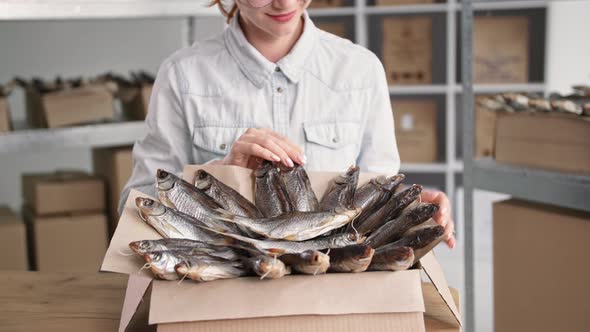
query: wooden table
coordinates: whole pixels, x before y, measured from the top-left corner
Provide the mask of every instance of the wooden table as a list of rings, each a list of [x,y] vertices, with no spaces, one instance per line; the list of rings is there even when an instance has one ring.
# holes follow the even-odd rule
[[[91,332],[96,331],[106,332],[117,331],[127,284],[127,276],[107,273],[83,275],[31,272],[22,272],[0,271],[0,331],[9,331],[13,332],[24,331],[62,332],[75,331]],[[440,297],[432,285],[425,283],[423,289],[426,307],[429,313],[425,318],[427,331],[459,331],[447,323],[454,319],[448,310],[440,305]],[[456,290],[451,290],[458,306],[458,296]]]

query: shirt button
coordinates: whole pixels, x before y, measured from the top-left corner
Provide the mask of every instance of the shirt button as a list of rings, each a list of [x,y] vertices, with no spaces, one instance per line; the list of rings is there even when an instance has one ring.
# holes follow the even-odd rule
[[[219,147],[221,150],[225,150],[227,146],[226,147],[226,143],[225,145],[224,143],[219,146]]]
[[[339,141],[340,140],[336,137],[332,138],[332,140],[333,143],[338,143]]]
[[[276,91],[278,92],[276,93],[282,93],[283,92],[283,88],[282,87],[278,87]]]
[[[281,71],[280,67],[277,66],[275,69],[275,72],[280,72]]]

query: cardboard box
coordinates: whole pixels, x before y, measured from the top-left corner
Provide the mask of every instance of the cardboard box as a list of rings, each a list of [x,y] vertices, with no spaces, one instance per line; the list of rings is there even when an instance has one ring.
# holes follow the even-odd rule
[[[493,204],[493,221],[494,297],[495,331],[587,331],[590,323],[588,312],[588,301],[590,297],[588,255],[590,251],[590,213],[518,200],[509,200]]]
[[[344,6],[344,0],[314,0],[310,2],[309,8],[323,8],[336,7],[340,7]]]
[[[9,107],[7,98],[0,97],[0,133],[3,132],[7,132],[11,130],[12,129],[10,113],[9,112]]]
[[[476,158],[489,157],[494,157],[495,143],[496,121],[500,113],[496,111],[492,111],[484,107],[476,105],[475,108],[475,149],[474,154]]]
[[[424,4],[430,4],[435,2],[435,0],[375,0],[375,5],[378,6],[382,6],[401,5]]]
[[[153,85],[145,84],[138,88],[124,88],[120,96],[124,112],[130,120],[142,121],[146,118],[148,111],[150,99],[153,87]]]
[[[86,214],[63,216],[37,217],[30,208],[25,207],[23,211],[27,226],[27,234],[31,263],[35,270],[46,272],[95,272],[99,270],[101,260],[106,250],[107,242],[107,222],[105,214]]]
[[[590,154],[588,146],[590,139],[590,118],[570,114],[554,113],[519,112],[499,117],[497,121],[495,155],[498,162],[544,169],[576,173],[590,173]]]
[[[44,94],[40,94],[35,90],[31,89],[27,89],[26,98],[27,117],[30,125],[36,128],[52,128],[91,123],[107,120],[111,120],[114,118],[113,97],[111,91],[104,85],[90,85],[84,87]]]
[[[339,22],[319,22],[314,24],[320,29],[338,36],[344,38],[349,39],[349,37],[346,32],[346,27],[345,23]]]
[[[392,103],[394,118],[396,139],[401,160],[404,162],[421,162],[425,163],[437,161],[437,106],[434,101],[420,100],[394,100]]]
[[[383,40],[382,53],[383,61],[389,85],[412,84],[432,84],[432,55],[433,51],[432,46],[432,19],[429,17],[391,17],[383,19]]]
[[[102,177],[105,181],[107,188],[107,195],[106,199],[108,203],[109,229],[109,234],[113,233],[116,227],[116,224],[119,218],[118,211],[118,206],[120,199],[121,193],[132,173],[133,168],[132,151],[132,147],[121,147],[117,148],[93,149],[93,155],[94,173]]]
[[[474,65],[473,74],[474,83],[528,83],[529,71],[529,22],[527,16],[508,16],[486,17],[477,16],[474,20],[473,27],[473,61]]]
[[[128,243],[135,240],[160,238],[158,233],[141,221],[134,203],[135,197],[147,195],[132,190],[100,270],[129,274],[130,278],[121,319],[120,331],[142,331],[151,330],[168,331],[354,331],[362,330],[389,331],[394,327],[398,331],[424,331],[424,302],[421,289],[420,270],[393,272],[367,272],[355,274],[329,274],[316,276],[294,275],[275,280],[260,280],[256,278],[242,278],[202,283],[185,282],[181,283],[152,280],[149,272],[140,269],[143,263],[135,257],[120,255],[121,251],[128,251]],[[252,199],[253,193],[252,170],[233,166],[204,165],[200,166],[186,166],[184,179],[194,184],[196,169],[204,169],[241,193],[248,199]],[[452,322],[456,328],[460,326],[460,318],[440,266],[432,254],[428,254],[421,261],[421,265],[438,290],[442,301],[455,318]],[[331,172],[308,172],[315,193],[320,196],[326,190],[329,180],[338,173]],[[359,180],[362,185],[377,174],[362,173]]]
[[[61,172],[42,174],[24,174],[22,178],[22,187],[25,204],[31,207],[36,215],[40,216],[53,214],[83,212],[102,212],[106,208],[104,181],[98,177],[89,175],[83,172],[69,171],[61,171]]]
[[[0,206],[0,270],[21,270],[26,271],[29,267],[27,254],[26,237],[26,231],[25,226],[21,218],[15,214],[7,206]]]

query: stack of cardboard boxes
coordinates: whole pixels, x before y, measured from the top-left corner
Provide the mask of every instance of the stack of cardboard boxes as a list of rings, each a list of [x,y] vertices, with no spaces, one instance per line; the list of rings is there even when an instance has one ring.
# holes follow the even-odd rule
[[[0,133],[5,132],[7,132],[11,130],[11,119],[9,111],[8,99],[6,97],[0,96]]]
[[[105,213],[105,193],[104,182],[99,178],[80,172],[65,171],[49,174],[23,174],[23,194],[24,202],[23,213],[26,221],[30,260],[33,270],[53,272],[97,272],[102,258],[106,249],[107,239],[107,223]]]
[[[6,206],[0,206],[0,270],[28,270],[29,266],[27,255],[25,226],[21,218]]]
[[[437,143],[438,132],[437,129],[437,107],[436,102],[429,100],[394,100],[392,102],[392,107],[394,115],[395,131],[396,140],[401,160],[407,163],[429,163],[436,162],[438,158]]]

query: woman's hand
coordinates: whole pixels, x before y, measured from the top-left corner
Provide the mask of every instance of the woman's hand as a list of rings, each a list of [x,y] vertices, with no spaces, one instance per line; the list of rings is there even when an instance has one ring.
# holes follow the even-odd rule
[[[290,141],[286,137],[266,128],[250,128],[233,143],[230,151],[220,163],[227,165],[235,165],[245,167],[252,169],[256,169],[262,160],[266,160],[276,162],[280,162],[289,167],[293,167],[295,162],[302,165],[307,161],[302,149]]]
[[[456,244],[455,234],[454,230],[455,228],[454,223],[451,217],[451,206],[448,198],[445,193],[440,191],[430,190],[424,189],[421,194],[421,202],[432,203],[439,205],[439,209],[434,218],[437,223],[445,228],[446,242],[449,248],[454,248]]]

